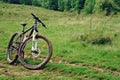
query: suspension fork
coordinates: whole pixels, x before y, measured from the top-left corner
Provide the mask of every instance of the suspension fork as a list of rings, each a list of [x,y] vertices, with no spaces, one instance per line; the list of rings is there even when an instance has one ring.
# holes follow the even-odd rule
[[[37,20],[35,20],[35,23],[33,28],[33,32],[32,43],[32,51],[37,51],[38,47],[37,37],[36,37],[38,33],[37,26]]]
[[[34,29],[33,33],[32,42],[32,51],[37,51],[37,42],[38,44],[36,37],[37,33]]]

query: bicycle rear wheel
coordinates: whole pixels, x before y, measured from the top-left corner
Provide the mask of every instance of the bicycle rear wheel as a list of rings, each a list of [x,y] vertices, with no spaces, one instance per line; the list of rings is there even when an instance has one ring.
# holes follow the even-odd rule
[[[17,42],[19,41],[19,37],[18,33],[14,33],[11,38],[7,48],[7,60],[9,64],[14,64],[18,58],[18,51],[19,53],[18,46],[19,46]]]
[[[37,42],[37,50],[35,51],[32,50],[33,42],[32,37],[29,37],[29,38],[25,40],[20,49],[20,57],[19,55],[20,61],[23,65],[25,67],[29,69],[36,70],[34,69],[39,69],[43,68],[45,64],[49,61],[52,55],[52,47],[51,43],[46,37],[39,35],[38,34],[35,38],[35,39]]]

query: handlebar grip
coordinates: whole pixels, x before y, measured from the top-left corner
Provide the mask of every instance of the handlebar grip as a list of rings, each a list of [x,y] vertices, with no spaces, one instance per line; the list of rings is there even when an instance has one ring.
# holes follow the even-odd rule
[[[43,27],[47,28],[46,25],[41,21],[43,20],[38,19],[38,22],[42,24]]]
[[[47,28],[45,24],[43,23],[42,22],[42,26],[46,28]]]

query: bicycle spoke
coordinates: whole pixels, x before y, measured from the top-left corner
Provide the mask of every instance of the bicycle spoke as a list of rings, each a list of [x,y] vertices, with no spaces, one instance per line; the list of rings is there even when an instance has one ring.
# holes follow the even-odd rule
[[[36,41],[38,42],[33,44],[32,37],[28,39],[23,43],[23,44],[20,50],[20,54],[21,53],[20,61],[24,64],[23,65],[28,68],[33,69],[39,68],[46,64],[49,60],[52,54],[53,53],[49,51],[52,51],[49,49],[53,49],[48,45],[51,45],[50,43],[48,44],[48,43],[45,39],[47,38],[41,37],[43,38],[39,37],[38,37]],[[21,56],[21,54],[22,55],[24,55],[24,58]],[[23,50],[24,52],[25,53],[22,52]]]

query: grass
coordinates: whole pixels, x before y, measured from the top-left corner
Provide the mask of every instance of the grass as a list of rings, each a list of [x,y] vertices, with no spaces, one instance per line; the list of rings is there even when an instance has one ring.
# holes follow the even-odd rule
[[[86,15],[78,15],[74,13],[63,12],[57,12],[37,7],[32,6],[18,5],[8,4],[0,2],[0,63],[0,79],[3,80],[8,80],[6,79],[12,80],[16,79],[17,80],[38,80],[36,79],[43,80],[95,80],[119,80],[120,78],[120,46],[120,14],[107,17],[102,14]],[[14,32],[20,32],[22,27],[21,28],[20,22],[24,22],[24,21],[28,23],[27,28],[33,24],[33,20],[31,15],[30,14],[31,12],[35,13],[38,16],[45,22],[48,28],[46,29],[42,28],[39,24],[38,30],[39,29],[40,34],[44,35],[51,40],[53,47],[53,55],[51,60],[46,66],[43,70],[32,71],[27,69],[26,69],[19,64],[16,66],[12,66],[8,64],[7,65],[6,56],[6,51],[7,45],[11,36]],[[97,40],[101,40],[105,41],[103,40],[110,39],[110,43],[104,44],[99,43],[101,44],[95,43],[97,44],[92,44],[92,42]]]

